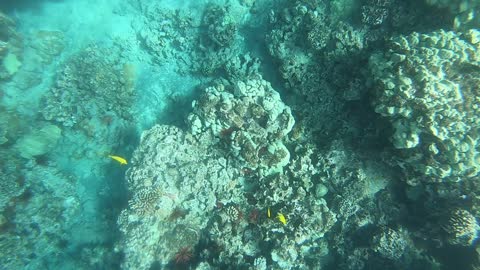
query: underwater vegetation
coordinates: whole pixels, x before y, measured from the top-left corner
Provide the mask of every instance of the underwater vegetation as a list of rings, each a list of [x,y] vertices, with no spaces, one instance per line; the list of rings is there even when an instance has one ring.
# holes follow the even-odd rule
[[[228,1],[68,0],[0,4],[0,115],[0,269],[252,269],[257,270],[280,269],[480,269],[479,223],[480,211],[480,5],[474,0],[232,0]]]

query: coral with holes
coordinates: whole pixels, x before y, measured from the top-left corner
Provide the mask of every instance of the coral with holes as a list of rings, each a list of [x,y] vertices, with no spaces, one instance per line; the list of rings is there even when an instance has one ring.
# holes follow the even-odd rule
[[[406,155],[404,161],[427,181],[456,181],[477,176],[480,172],[480,153],[479,148],[480,132],[478,128],[480,109],[478,103],[480,99],[479,79],[480,75],[480,31],[470,30],[464,33],[439,31],[427,34],[413,33],[407,36],[394,37],[388,42],[388,52],[373,55],[370,60],[370,68],[376,81],[374,102],[375,110],[390,121],[395,131],[392,138],[393,145]]]
[[[281,171],[284,166],[288,165],[290,154],[284,143],[287,135],[292,129],[294,121],[290,108],[281,101],[280,96],[267,81],[258,78],[245,81],[238,81],[234,85],[222,84],[207,88],[201,98],[194,104],[193,111],[189,116],[192,134],[196,136],[206,132],[216,137],[217,141],[225,143],[227,151],[234,155],[246,167],[252,169],[262,169],[267,174]]]

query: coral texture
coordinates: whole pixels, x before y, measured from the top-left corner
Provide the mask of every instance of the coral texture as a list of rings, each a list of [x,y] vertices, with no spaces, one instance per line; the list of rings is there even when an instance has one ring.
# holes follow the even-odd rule
[[[280,96],[269,83],[261,79],[252,79],[245,82],[239,81],[232,87],[221,84],[207,88],[201,98],[194,105],[193,111],[189,116],[192,134],[196,135],[206,132],[213,135],[219,141],[226,143],[228,151],[243,162],[244,166],[253,170],[260,168],[268,174],[280,171],[289,161],[290,153],[284,144],[287,134],[293,129],[294,121],[290,108],[281,101]]]
[[[22,63],[21,62],[23,41],[20,35],[16,30],[16,25],[14,21],[4,13],[0,12],[0,80],[9,78],[15,74],[18,70]]]
[[[388,52],[373,55],[370,60],[370,67],[376,82],[374,105],[376,111],[389,119],[395,131],[392,138],[393,145],[407,154],[406,163],[431,181],[457,181],[478,175],[480,171],[480,158],[478,142],[480,138],[479,121],[480,108],[478,104],[480,98],[479,81],[479,59],[480,33],[476,30],[471,30],[465,33],[439,31],[427,34],[414,33],[407,36],[400,36],[390,39]]]
[[[479,15],[480,9],[480,3],[475,0],[425,0],[426,4],[441,8],[446,8],[450,11],[453,18],[453,22],[452,25],[458,30],[464,30],[472,28],[477,28],[480,24],[480,19]]]
[[[129,202],[129,207],[121,213],[118,221],[123,237],[122,245],[126,256],[123,265],[123,269],[149,269],[156,260],[163,265],[169,264],[169,260],[177,260],[176,253],[183,248],[190,248],[196,245],[199,240],[200,233],[207,225],[208,217],[216,205],[217,198],[215,194],[222,194],[226,196],[237,197],[234,191],[228,189],[228,182],[238,173],[227,165],[225,158],[217,155],[209,147],[208,141],[204,143],[196,141],[192,135],[172,126],[161,126],[157,125],[142,134],[140,145],[135,152],[132,161],[133,167],[127,171],[128,188],[133,195]],[[184,214],[174,219],[169,217],[179,208],[184,209]]]
[[[103,57],[107,54],[106,49],[94,45],[89,47],[69,59],[59,73],[54,84],[43,100],[44,103],[42,113],[46,120],[57,122],[69,127],[90,119],[104,116],[114,112],[119,118],[130,118],[130,113],[128,109],[132,105],[134,94],[132,80],[132,75],[126,63],[122,63],[119,57]]]
[[[449,215],[447,220],[443,223],[442,227],[447,234],[447,240],[450,244],[466,246],[471,246],[477,238],[478,234],[479,226],[474,216],[469,212],[465,210],[461,209],[456,209]]]

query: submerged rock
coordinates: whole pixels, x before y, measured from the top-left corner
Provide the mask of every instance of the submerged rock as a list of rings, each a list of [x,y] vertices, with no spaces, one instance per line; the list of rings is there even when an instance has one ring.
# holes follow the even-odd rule
[[[19,151],[21,156],[28,159],[37,156],[42,155],[47,153],[54,148],[57,142],[60,138],[62,133],[61,129],[57,125],[48,124],[40,129],[35,131],[20,138],[16,143],[15,147]]]

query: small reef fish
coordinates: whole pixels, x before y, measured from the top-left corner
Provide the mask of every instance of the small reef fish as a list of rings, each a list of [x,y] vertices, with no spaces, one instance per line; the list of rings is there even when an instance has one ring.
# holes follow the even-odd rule
[[[271,212],[269,207],[267,210],[267,217],[270,218],[271,216]]]
[[[122,157],[114,155],[108,155],[108,157],[110,157],[112,159],[116,161],[122,165],[126,165],[128,164],[126,159]]]
[[[281,213],[278,213],[277,218],[283,225],[286,225],[287,221],[285,216]]]

